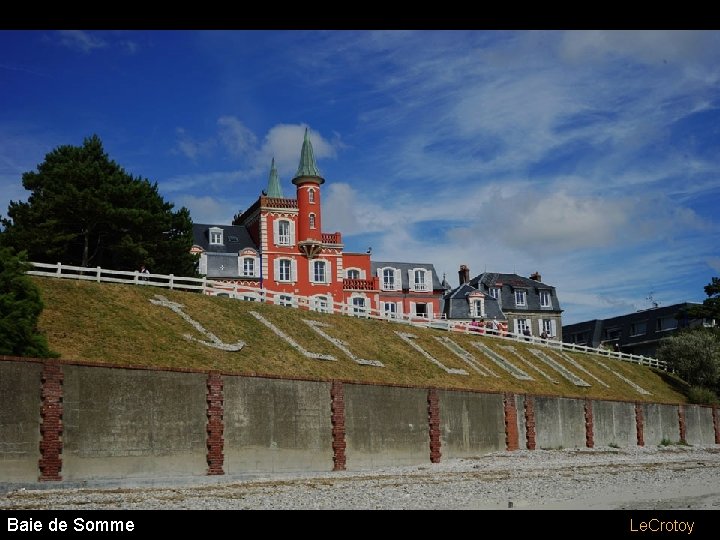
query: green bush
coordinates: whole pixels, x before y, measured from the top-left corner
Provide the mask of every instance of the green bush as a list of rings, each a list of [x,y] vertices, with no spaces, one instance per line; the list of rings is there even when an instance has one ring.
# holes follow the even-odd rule
[[[716,404],[720,402],[717,395],[710,389],[700,386],[693,386],[688,389],[687,396],[689,402],[695,404],[709,405]]]

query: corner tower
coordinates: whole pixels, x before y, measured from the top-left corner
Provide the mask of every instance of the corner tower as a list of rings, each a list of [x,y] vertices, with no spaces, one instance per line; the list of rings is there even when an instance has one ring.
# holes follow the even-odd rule
[[[312,145],[309,139],[307,127],[301,151],[300,161],[297,171],[291,182],[297,186],[297,196],[298,214],[297,229],[298,247],[303,254],[311,259],[318,255],[322,249],[321,208],[321,198],[320,187],[325,181],[316,165]]]

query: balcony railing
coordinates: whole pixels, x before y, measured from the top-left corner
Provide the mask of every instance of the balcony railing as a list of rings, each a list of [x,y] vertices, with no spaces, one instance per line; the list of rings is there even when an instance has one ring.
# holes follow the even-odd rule
[[[321,238],[323,244],[341,244],[341,233],[337,232],[333,233],[322,233]]]
[[[370,279],[343,279],[343,290],[378,290],[378,281],[379,281],[377,277],[374,277]]]

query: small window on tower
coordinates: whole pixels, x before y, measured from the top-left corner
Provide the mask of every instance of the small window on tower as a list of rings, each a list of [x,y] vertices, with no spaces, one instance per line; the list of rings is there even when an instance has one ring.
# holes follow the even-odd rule
[[[315,190],[313,189],[309,189],[308,195],[308,199],[309,203],[314,204],[315,202]]]
[[[310,215],[309,213],[309,225],[311,229],[316,229],[315,214],[311,213]]]

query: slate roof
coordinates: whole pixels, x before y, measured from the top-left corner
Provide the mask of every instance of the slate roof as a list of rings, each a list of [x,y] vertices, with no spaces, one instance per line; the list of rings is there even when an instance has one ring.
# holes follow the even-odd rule
[[[538,281],[515,274],[495,273],[485,272],[469,280],[470,285],[487,294],[492,286],[500,287],[502,283],[500,301],[501,308],[505,311],[537,311],[562,312],[554,287]],[[527,291],[525,307],[519,307],[515,305],[515,289],[523,289]],[[551,307],[540,307],[540,290],[551,290]]]
[[[376,261],[371,261],[371,273],[373,276],[377,276],[377,268],[390,267],[398,269],[401,271],[401,285],[402,289],[406,290],[410,289],[409,283],[408,270],[416,268],[423,268],[431,271],[432,277],[432,289],[437,290],[442,288],[441,284],[433,264],[427,263],[388,262]]]
[[[443,298],[443,312],[448,319],[467,319],[471,318],[470,311],[470,305],[468,301],[468,296],[470,293],[477,292],[477,288],[466,283],[455,289],[447,293]],[[501,322],[507,319],[498,303],[497,300],[485,293],[485,318],[489,320],[496,319]]]
[[[199,246],[207,252],[222,253],[231,253],[237,255],[238,252],[245,248],[249,248],[258,249],[257,245],[254,243],[245,226],[231,225],[201,224],[193,223],[193,244]],[[216,227],[223,229],[223,238],[224,244],[218,245],[210,245],[209,240],[209,228]]]

